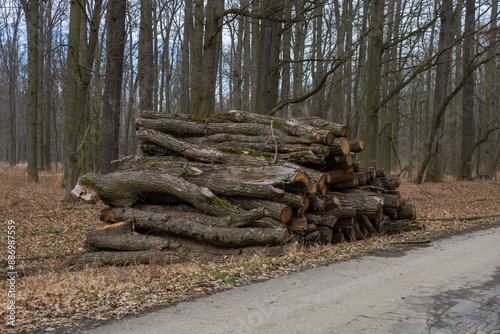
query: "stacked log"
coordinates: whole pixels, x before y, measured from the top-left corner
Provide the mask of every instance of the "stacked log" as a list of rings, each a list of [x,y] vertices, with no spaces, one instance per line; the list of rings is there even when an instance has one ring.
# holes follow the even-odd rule
[[[362,168],[355,163],[356,155],[364,149],[364,143],[360,139],[347,140],[345,126],[328,122],[316,117],[285,119],[238,111],[200,116],[145,112],[135,121],[143,155],[125,157],[112,163],[112,173],[104,175],[90,173],[82,176],[73,191],[74,195],[92,203],[100,200],[110,207],[103,210],[100,218],[106,224],[87,232],[86,248],[90,250],[103,252],[103,262],[110,258],[110,251],[130,252],[130,261],[140,258],[144,262],[145,254],[162,254],[166,258],[191,256],[194,248],[205,254],[212,253],[235,256],[234,249],[239,249],[241,254],[266,251],[271,252],[290,241],[333,243],[348,240],[364,239],[376,233],[390,233],[423,227],[413,221],[416,216],[415,207],[403,200],[396,189],[400,183],[399,177],[389,176],[382,170]],[[92,261],[99,261],[98,256],[91,256]],[[125,255],[119,254],[121,264]]]

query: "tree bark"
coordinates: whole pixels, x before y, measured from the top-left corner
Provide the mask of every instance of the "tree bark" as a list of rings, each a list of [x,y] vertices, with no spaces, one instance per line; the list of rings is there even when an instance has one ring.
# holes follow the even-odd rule
[[[443,4],[440,11],[441,21],[441,25],[439,39],[439,50],[441,53],[436,60],[437,65],[434,94],[433,111],[433,125],[429,139],[425,149],[424,159],[419,169],[416,180],[417,185],[422,183],[426,169],[432,159],[431,169],[426,176],[426,182],[433,182],[440,181],[442,177],[442,173],[440,161],[441,157],[442,143],[440,139],[442,128],[442,124],[441,120],[444,110],[440,112],[443,104],[446,99],[446,93],[449,70],[449,63],[451,55],[451,47],[450,49],[451,40],[453,12],[453,0],[443,0]]]
[[[110,225],[96,227],[92,230],[88,232],[87,231],[85,245],[91,249],[95,248],[103,250],[140,251],[152,249],[157,249],[162,250],[175,248],[175,239],[173,238],[162,237],[147,235],[142,235],[133,231],[132,222],[121,222]]]
[[[166,193],[177,197],[208,213],[218,216],[224,216],[242,212],[238,208],[234,207],[225,201],[215,196],[211,190],[207,188],[198,186],[183,179],[172,175],[165,174],[161,174],[155,171],[142,171],[138,173],[135,171],[121,171],[123,172],[100,175],[90,173],[81,177],[77,186],[72,192],[76,196],[89,201],[95,201],[100,198],[105,204],[113,206],[130,206],[142,199],[149,193]]]
[[[103,141],[101,155],[101,173],[104,174],[111,172],[111,161],[118,159],[118,149],[120,122],[121,99],[122,85],[125,38],[125,20],[126,0],[111,0],[108,2],[107,19],[106,60],[106,71],[103,110],[103,122],[102,135]]]
[[[40,89],[38,77],[39,65],[39,53],[38,45],[39,41],[40,3],[38,0],[23,0],[22,3],[25,13],[27,29],[28,57],[28,101],[26,105],[28,142],[28,182],[39,182],[38,175],[38,98]]]
[[[461,163],[458,173],[458,180],[472,180],[472,163],[469,158],[472,148],[474,137],[474,102],[473,98],[474,92],[474,76],[469,74],[471,65],[473,58],[474,29],[475,13],[475,0],[466,0],[466,11],[464,37],[464,46],[463,75],[467,75],[466,83],[463,88],[462,121]]]
[[[371,30],[369,40],[369,57],[368,55],[369,70],[366,95],[367,99],[366,104],[364,137],[372,146],[370,150],[364,152],[363,157],[364,166],[378,166],[379,136],[379,117],[380,95],[381,69],[382,60],[383,42],[384,12],[385,1],[379,0],[371,0]]]
[[[193,220],[201,224],[208,226],[232,228],[246,227],[258,220],[269,216],[269,210],[265,207],[261,206],[241,213],[222,217],[217,217],[208,215],[198,212],[192,208],[178,208],[174,206],[160,206],[142,205],[131,207],[109,207],[101,210],[100,220],[110,223],[117,223],[123,221],[133,221],[137,216],[144,220],[149,220],[157,222],[162,220],[163,215],[170,215],[187,220]]]

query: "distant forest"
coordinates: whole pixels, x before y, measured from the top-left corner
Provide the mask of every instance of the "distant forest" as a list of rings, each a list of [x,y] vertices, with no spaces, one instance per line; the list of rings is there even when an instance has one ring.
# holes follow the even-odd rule
[[[418,181],[440,181],[446,174],[461,179],[493,176],[500,166],[500,56],[498,24],[498,0],[375,0],[367,1],[345,0],[108,0],[0,0],[0,160],[13,165],[28,161],[28,180],[37,182],[39,170],[64,170],[66,188],[70,190],[79,175],[90,171],[108,173],[111,160],[140,152],[133,121],[144,110],[171,113],[205,114],[241,110],[284,117],[315,116],[348,126],[348,138],[361,138],[368,149],[359,159],[363,164],[402,173]]]

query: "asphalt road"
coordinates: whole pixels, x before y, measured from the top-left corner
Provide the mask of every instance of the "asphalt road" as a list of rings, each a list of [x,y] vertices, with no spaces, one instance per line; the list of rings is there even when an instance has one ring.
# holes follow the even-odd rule
[[[373,255],[325,266],[238,288],[186,302],[140,316],[121,320],[94,329],[85,333],[116,334],[183,333],[397,333],[500,333],[500,228],[496,227],[433,242],[429,246],[381,256]]]

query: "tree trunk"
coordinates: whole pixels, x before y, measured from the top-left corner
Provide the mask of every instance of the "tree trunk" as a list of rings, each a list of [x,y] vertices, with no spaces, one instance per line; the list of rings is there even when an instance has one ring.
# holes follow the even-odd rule
[[[106,59],[106,71],[103,110],[103,139],[101,157],[101,173],[104,174],[111,172],[111,161],[118,159],[119,154],[118,149],[120,122],[121,98],[123,70],[123,61],[125,41],[125,17],[126,1],[122,0],[112,0],[108,1],[107,22]]]
[[[417,174],[416,183],[418,184],[422,183],[425,171],[432,158],[431,170],[426,174],[426,181],[431,182],[441,181],[442,175],[442,171],[440,166],[442,145],[441,139],[442,125],[441,118],[444,113],[443,104],[446,98],[446,93],[449,69],[449,63],[451,55],[451,48],[449,48],[451,41],[451,27],[453,15],[453,1],[449,0],[443,0],[443,5],[440,10],[441,20],[441,24],[439,40],[439,51],[443,51],[436,59],[437,65],[434,94],[433,113],[433,124],[428,142],[425,149],[424,159]]]
[[[255,110],[256,113],[265,114],[272,110],[277,102],[278,95],[279,75],[279,67],[280,39],[278,21],[266,19],[261,19],[261,25],[259,37],[258,59],[259,59],[257,70],[257,96]],[[278,13],[282,10],[280,1],[263,0],[260,8],[275,17],[281,15]]]
[[[154,230],[163,232],[169,234],[183,236],[202,243],[218,247],[228,248],[260,245],[264,246],[269,245],[279,245],[287,241],[287,230],[284,228],[233,228],[209,226],[199,223],[193,219],[188,219],[172,214],[162,214],[160,220],[151,220],[147,213],[143,214],[134,215],[134,223],[137,228],[147,230]]]
[[[170,205],[166,206],[150,205],[142,205],[131,207],[109,207],[101,210],[100,220],[110,223],[116,223],[124,221],[134,221],[136,217],[144,220],[161,221],[164,215],[170,215],[187,220],[192,220],[204,225],[208,226],[232,228],[237,228],[251,226],[253,222],[268,217],[270,212],[267,207],[261,206],[242,213],[221,217],[216,217],[200,213],[201,211],[191,207],[183,206],[178,207]]]
[[[202,79],[201,77],[202,86],[200,106],[200,113],[205,114],[210,114],[215,112],[215,94],[218,64],[221,47],[221,34],[219,31],[219,26],[222,22],[222,18],[220,14],[223,10],[224,4],[224,0],[208,0],[206,6],[205,31],[203,50],[203,56]]]
[[[63,148],[64,183],[66,192],[65,199],[70,201],[71,197],[70,193],[77,181],[80,158],[80,152],[78,152],[80,130],[82,125],[87,104],[88,91],[89,91],[90,76],[93,66],[98,38],[102,0],[98,0],[94,4],[93,10],[89,24],[90,28],[88,40],[82,40],[82,26],[85,21],[82,6],[82,4],[76,1],[71,1],[70,24],[68,38],[68,50],[65,82],[66,86],[64,91],[66,112],[64,125],[65,125]]]
[[[40,5],[39,0],[23,0],[22,2],[26,19],[28,42],[28,101],[26,105],[28,142],[28,182],[38,182],[38,99],[40,87],[38,78],[39,66],[39,53],[38,45],[39,41]]]
[[[378,166],[379,134],[379,116],[380,94],[381,70],[383,43],[384,9],[384,5],[385,1],[379,0],[372,0],[371,3],[371,30],[369,41],[369,57],[368,55],[369,70],[366,95],[367,97],[365,115],[365,121],[364,138],[372,145],[370,150],[364,152],[363,159],[365,166]]]
[[[153,106],[153,87],[154,85],[153,70],[153,13],[152,0],[141,0],[141,15],[139,35],[139,54],[138,67],[140,99],[140,106],[141,110],[149,110],[156,109],[156,106]]]
[[[470,73],[470,69],[473,58],[474,29],[475,13],[475,0],[466,0],[466,11],[464,37],[464,48],[463,75],[467,76],[466,82],[463,88],[462,122],[461,160],[458,177],[459,180],[472,180],[472,162],[468,159],[471,154],[474,137],[474,103],[473,99],[474,91],[474,76]]]

